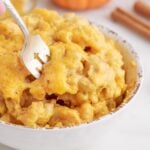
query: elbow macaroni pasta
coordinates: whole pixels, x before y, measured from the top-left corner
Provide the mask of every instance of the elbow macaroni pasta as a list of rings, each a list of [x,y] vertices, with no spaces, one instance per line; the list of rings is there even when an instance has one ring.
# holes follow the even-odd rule
[[[13,20],[9,18],[0,21],[0,71],[1,69],[0,78],[0,119],[6,122],[22,125],[35,128],[40,127],[50,128],[57,127],[64,127],[78,125],[82,123],[90,122],[103,116],[116,109],[119,104],[117,100],[119,98],[125,93],[126,89],[124,64],[122,56],[116,46],[114,41],[110,39],[106,39],[102,32],[82,18],[78,17],[73,14],[67,14],[63,16],[58,15],[56,12],[43,9],[36,9],[23,17],[23,18],[29,29],[32,34],[40,34],[51,50],[51,55],[47,64],[44,64],[40,79],[34,79],[26,70],[22,65],[20,61],[20,55],[24,41],[22,33],[19,28]]]

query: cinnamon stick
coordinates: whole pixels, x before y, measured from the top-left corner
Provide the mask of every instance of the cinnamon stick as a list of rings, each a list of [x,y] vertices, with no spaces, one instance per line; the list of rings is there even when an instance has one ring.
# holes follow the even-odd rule
[[[150,40],[150,25],[145,23],[146,22],[143,22],[139,19],[126,11],[120,8],[116,8],[112,13],[111,15],[112,19],[113,19],[118,22],[124,25],[140,34],[146,38]]]
[[[135,2],[134,6],[134,10],[138,13],[148,18],[150,18],[150,5],[148,5],[145,3],[141,1],[136,1],[138,2]]]

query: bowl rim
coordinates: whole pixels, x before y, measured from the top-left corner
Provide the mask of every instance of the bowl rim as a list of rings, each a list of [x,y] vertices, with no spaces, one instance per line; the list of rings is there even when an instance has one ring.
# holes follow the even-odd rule
[[[142,66],[140,60],[140,59],[137,53],[132,45],[118,34],[118,33],[105,26],[98,24],[96,24],[94,23],[94,27],[95,25],[99,29],[104,33],[105,37],[113,38],[114,40],[118,42],[125,47],[132,56],[136,62],[137,66],[137,75],[138,79],[135,87],[132,92],[133,94],[130,95],[127,102],[126,103],[122,103],[118,108],[111,112],[100,118],[87,123],[81,123],[81,124],[69,127],[57,128],[59,127],[49,128],[44,128],[38,127],[40,128],[34,128],[21,125],[11,124],[13,123],[7,123],[3,121],[0,120],[0,126],[4,126],[6,127],[19,129],[23,130],[34,131],[43,131],[50,132],[61,131],[63,132],[67,130],[71,130],[81,128],[87,126],[93,125],[99,123],[112,117],[121,111],[129,105],[134,97],[136,96],[140,89],[142,84],[143,74]],[[89,23],[93,25],[91,22]]]

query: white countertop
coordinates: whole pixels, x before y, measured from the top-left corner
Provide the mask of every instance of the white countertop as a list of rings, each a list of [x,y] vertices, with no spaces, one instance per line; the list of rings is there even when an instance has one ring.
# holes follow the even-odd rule
[[[109,149],[116,150],[135,150],[150,150],[150,41],[144,39],[130,30],[129,30],[122,26],[111,21],[110,17],[109,17],[111,10],[115,7],[119,5],[128,10],[132,11],[132,6],[135,0],[112,0],[108,5],[100,9],[98,9],[90,11],[87,11],[75,12],[79,15],[85,16],[87,18],[91,21],[101,24],[110,28],[118,33],[125,39],[131,43],[136,50],[140,57],[144,72],[144,81],[139,95],[137,98],[136,102],[133,107],[130,111],[124,115],[123,115],[121,119],[116,121],[113,126],[111,131],[107,133],[107,139],[107,143],[101,143],[100,148],[96,147],[91,150],[97,150],[101,148],[103,150],[111,150]],[[62,13],[66,12],[66,11],[57,7],[52,4],[50,4],[49,8],[53,9],[57,9],[57,11]],[[0,150],[13,150],[4,146],[0,145]],[[105,148],[103,148],[103,145],[105,145]],[[150,0],[146,1],[150,2]]]

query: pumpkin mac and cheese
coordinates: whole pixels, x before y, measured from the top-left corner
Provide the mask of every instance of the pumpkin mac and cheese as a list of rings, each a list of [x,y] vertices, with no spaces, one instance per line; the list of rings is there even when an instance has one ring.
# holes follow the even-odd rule
[[[106,39],[102,32],[98,29],[90,24],[85,20],[72,14],[68,14],[63,16],[58,15],[56,12],[43,9],[36,9],[23,17],[23,18],[28,28],[32,34],[40,34],[43,39],[49,47],[51,54],[48,63],[44,65],[39,79],[35,79],[29,74],[21,63],[20,58],[21,51],[23,47],[24,41],[23,34],[15,22],[10,18],[5,19],[0,21],[0,71],[1,69],[0,78],[0,120],[11,123],[35,128],[40,127],[50,128],[55,127],[64,127],[77,125],[95,120],[115,110],[122,102],[121,96],[125,93],[126,89],[124,64],[122,56],[116,46],[114,40]]]

